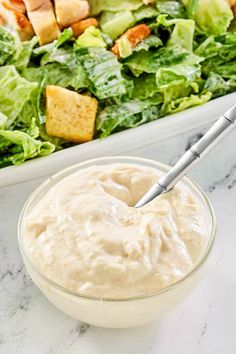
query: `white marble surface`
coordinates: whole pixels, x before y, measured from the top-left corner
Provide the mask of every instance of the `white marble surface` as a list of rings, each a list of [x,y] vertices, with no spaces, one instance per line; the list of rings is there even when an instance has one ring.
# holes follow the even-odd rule
[[[218,226],[218,232],[213,255],[213,266],[203,281],[184,304],[174,312],[164,319],[148,326],[126,330],[110,330],[92,327],[78,322],[65,316],[50,304],[33,284],[26,273],[17,244],[17,221],[21,209],[25,200],[42,179],[16,185],[0,189],[0,354],[7,354],[139,354],[224,354],[236,354],[236,348],[236,239],[235,235],[236,221],[236,130],[203,162],[192,173],[196,180],[200,182],[210,197],[217,214]],[[200,132],[195,131],[175,138],[160,144],[134,151],[130,149],[129,154],[158,159],[166,163],[172,164],[183,152],[187,145],[193,141]]]

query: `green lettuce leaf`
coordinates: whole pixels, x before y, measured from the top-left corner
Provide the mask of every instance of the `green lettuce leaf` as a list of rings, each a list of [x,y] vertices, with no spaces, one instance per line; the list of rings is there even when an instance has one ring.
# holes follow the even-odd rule
[[[85,30],[83,34],[80,35],[76,41],[77,47],[81,48],[94,47],[99,47],[104,48],[107,46],[106,45],[105,41],[104,41],[100,30],[92,25]]]
[[[117,105],[111,105],[105,108],[99,115],[97,119],[97,130],[101,137],[105,137],[109,135],[115,131],[128,128],[137,126],[145,122],[150,121],[156,119],[160,117],[160,112],[158,104],[161,99],[154,99],[153,101],[149,100],[144,101],[134,100]]]
[[[120,55],[121,58],[125,58],[129,56],[133,53],[132,48],[128,39],[126,36],[122,36],[117,42]]]
[[[11,30],[1,27],[0,28],[0,66],[1,66],[7,63],[14,55],[16,51],[16,40],[15,36]]]
[[[19,75],[14,66],[5,66],[0,68],[0,111],[8,117],[7,127],[10,127],[11,125],[20,113],[22,109],[26,102],[30,99],[32,92],[36,89],[38,85],[37,83],[29,82]]]
[[[57,40],[55,40],[51,43],[38,47],[33,50],[33,55],[37,57],[37,56],[41,56],[40,65],[42,66],[52,62],[65,63],[69,58],[73,51],[71,47],[67,43],[71,38],[73,36],[73,32],[71,28],[66,28],[60,35]]]
[[[210,36],[204,41],[195,49],[195,53],[205,58],[205,60],[202,65],[203,67],[202,69],[204,74],[207,76],[212,72],[218,72],[218,67],[222,67],[226,65],[230,62],[236,59],[236,32],[230,32],[217,36]],[[225,72],[230,72],[230,69],[226,69]]]
[[[27,160],[37,157],[44,156],[51,154],[55,149],[54,145],[49,142],[44,142],[37,140],[26,133],[22,131],[18,131],[16,130],[12,131],[4,130],[0,130],[0,167],[4,167],[12,164],[17,165],[21,164]]]
[[[21,42],[20,47],[21,45],[21,50],[16,52],[12,59],[9,62],[9,64],[11,64],[15,66],[18,70],[22,70],[27,67],[30,61],[33,50],[33,49],[38,42],[38,40],[36,36],[29,41]]]
[[[43,83],[43,86],[50,85],[55,85],[67,88],[67,87],[71,87],[77,90],[89,87],[89,83],[86,72],[80,63],[76,59],[71,56],[69,61],[65,64],[61,64],[53,63],[40,67],[29,67],[22,71],[22,76],[28,80],[34,82]]]
[[[90,6],[90,14],[92,15],[96,15],[103,11],[110,11],[114,12],[128,10],[133,10],[137,9],[143,5],[143,4],[142,0],[118,0],[120,1],[114,0],[89,0]]]
[[[236,91],[236,74],[234,79],[226,80],[225,80],[219,75],[215,73],[211,73],[207,79],[204,86],[204,89],[212,93],[212,98],[214,98],[225,95],[232,92]]]
[[[186,16],[184,6],[178,1],[159,0],[156,3],[156,7],[159,13],[162,14],[166,14],[172,18],[183,18]]]
[[[139,22],[145,19],[149,19],[154,18],[159,14],[159,11],[155,8],[152,6],[148,6],[144,5],[138,9],[133,11],[133,15],[135,20],[135,22]]]
[[[5,129],[8,119],[6,115],[1,112],[0,113],[0,127],[1,131],[3,129]]]
[[[24,68],[26,68],[29,63],[33,49],[38,42],[37,37],[33,37],[30,41],[21,42],[20,38],[18,33],[9,28],[0,27],[0,66],[8,64],[14,65],[17,69],[21,70]]]
[[[213,35],[220,34],[226,32],[229,26],[231,21],[233,18],[233,14],[227,1],[223,0],[199,0],[197,7],[194,3],[194,11],[193,18],[196,22],[198,28],[203,34],[208,35]],[[188,6],[188,2],[189,1],[185,0],[186,6]]]
[[[121,73],[121,65],[118,61],[116,57],[113,53],[102,48],[92,47],[90,48],[80,48],[75,51],[78,59],[87,73],[88,77],[90,81],[90,88],[94,95],[99,99],[103,99],[116,96],[120,96],[126,94],[127,92],[125,79],[123,77]]]
[[[217,66],[215,69],[214,67],[214,72],[226,79],[236,79],[236,61],[232,61],[232,62],[223,65]]]
[[[193,18],[196,12],[199,2],[199,0],[188,0],[186,1],[187,0],[183,1],[186,5],[186,9],[188,17],[189,18]]]
[[[175,46],[163,47],[156,51],[151,52],[151,51],[147,52],[143,50],[137,53],[135,53],[127,59],[124,63],[133,73],[134,75],[138,76],[144,72],[147,73],[156,73],[158,69],[162,67],[166,67],[174,65],[182,62],[183,63],[196,64],[202,61],[203,59],[193,54],[189,51],[185,49],[178,45]]]
[[[142,50],[149,51],[152,47],[152,49],[157,48],[163,45],[163,44],[160,38],[154,35],[150,35],[149,37],[140,42],[137,46],[132,49],[133,52],[138,52]]]
[[[133,80],[134,86],[133,93],[132,97],[135,99],[145,100],[146,99],[154,96],[159,90],[158,85],[157,87],[156,75],[154,74],[143,74],[138,78],[134,78]]]
[[[31,95],[27,101],[25,103],[21,111],[18,115],[13,124],[12,125],[13,128],[16,129],[24,130],[31,126],[33,120],[37,121],[38,126],[39,125],[43,122],[44,122],[44,117],[43,119],[44,114],[43,112],[44,108],[41,107],[41,102],[42,88],[39,84],[31,93]]]
[[[212,95],[212,93],[211,92],[207,92],[199,95],[191,95],[187,97],[184,97],[173,100],[167,105],[166,104],[165,108],[162,112],[162,114],[166,115],[176,113],[184,110],[191,107],[203,104],[207,102],[211,99]]]
[[[175,19],[169,20],[167,19],[167,15],[160,15],[157,19],[157,23],[163,25],[161,26],[168,27],[174,25],[175,25],[170,37],[167,43],[167,45],[179,45],[186,49],[190,51],[192,51],[193,47],[193,40],[195,27],[195,23],[193,20],[189,19]]]
[[[108,35],[114,40],[119,36],[122,34],[130,27],[135,23],[135,19],[131,11],[127,10],[123,11],[117,12],[116,13],[108,11],[103,12],[100,19],[100,24],[102,31]]]
[[[156,83],[160,90],[166,87],[166,86],[182,84],[183,80],[190,83],[194,81],[201,76],[201,69],[199,65],[197,64],[189,64],[185,63],[187,64],[180,64],[174,65],[170,67],[165,68],[161,68],[157,71],[156,76]]]
[[[162,115],[166,114],[167,108],[171,104],[176,100],[184,97],[189,96],[193,93],[199,92],[199,86],[197,82],[200,76],[201,72],[200,66],[197,64],[189,64],[179,64],[166,68],[161,68],[157,71],[156,76],[156,83],[159,90],[163,95]]]

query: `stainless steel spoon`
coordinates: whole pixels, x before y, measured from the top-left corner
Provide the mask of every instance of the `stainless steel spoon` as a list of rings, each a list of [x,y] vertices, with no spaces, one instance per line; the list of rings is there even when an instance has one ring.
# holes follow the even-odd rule
[[[236,125],[236,104],[228,110],[224,115],[219,118],[216,122],[197,143],[192,146],[179,160],[169,171],[168,173],[161,178],[158,182],[154,184],[148,192],[141,198],[135,206],[136,208],[140,208],[148,203],[158,196],[172,189],[177,182],[188,172],[191,167],[197,163],[208,154],[211,149],[217,144],[230,132],[231,132]]]

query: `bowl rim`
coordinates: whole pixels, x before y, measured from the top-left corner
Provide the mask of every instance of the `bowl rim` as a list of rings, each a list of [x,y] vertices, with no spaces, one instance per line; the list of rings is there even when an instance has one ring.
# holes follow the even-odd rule
[[[35,198],[38,195],[51,183],[57,183],[64,178],[69,176],[70,172],[73,173],[85,165],[94,164],[97,162],[103,162],[118,163],[122,163],[121,160],[134,161],[132,163],[151,163],[162,169],[169,170],[170,166],[155,160],[151,159],[133,156],[122,156],[110,156],[91,159],[72,165],[60,171],[48,178],[43,182],[30,194],[23,207],[19,217],[17,230],[18,236],[18,243],[24,262],[26,260],[36,273],[41,278],[47,283],[58,290],[64,293],[81,298],[94,301],[121,302],[136,300],[140,300],[157,296],[170,291],[179,286],[192,276],[195,272],[199,270],[207,260],[210,254],[214,244],[216,233],[216,216],[212,205],[208,197],[201,187],[192,178],[184,177],[181,180],[187,182],[188,186],[195,191],[208,209],[211,219],[212,227],[209,233],[210,235],[207,245],[200,259],[191,270],[191,271],[174,283],[166,287],[153,292],[134,296],[116,298],[102,297],[81,294],[81,293],[66,288],[50,279],[38,270],[28,256],[24,246],[23,238],[24,238],[22,230],[23,221],[28,209]]]

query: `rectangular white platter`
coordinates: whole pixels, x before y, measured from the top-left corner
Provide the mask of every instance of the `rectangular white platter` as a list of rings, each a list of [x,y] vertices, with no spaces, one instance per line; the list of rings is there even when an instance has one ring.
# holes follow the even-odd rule
[[[52,174],[70,165],[90,159],[98,157],[117,155],[126,155],[134,150],[146,147],[150,147],[163,140],[179,134],[188,132],[198,128],[201,129],[212,123],[232,105],[236,103],[236,92],[228,95],[215,99],[201,106],[195,107],[179,113],[145,124],[141,126],[118,133],[103,139],[99,139],[57,152],[49,156],[29,161],[20,166],[12,166],[0,169],[0,187],[22,182],[25,181]]]

